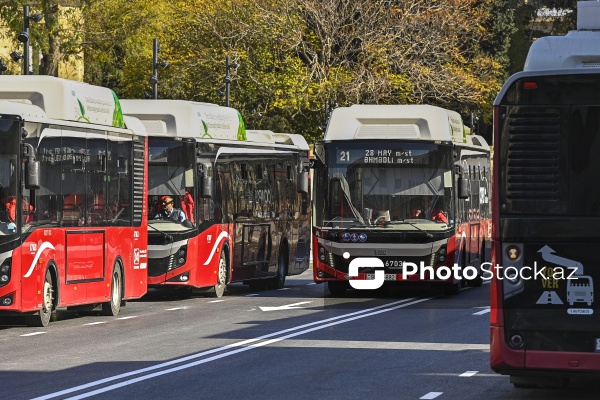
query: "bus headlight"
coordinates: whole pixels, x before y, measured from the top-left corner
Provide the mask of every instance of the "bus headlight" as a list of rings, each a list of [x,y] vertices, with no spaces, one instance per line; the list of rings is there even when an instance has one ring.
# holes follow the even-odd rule
[[[182,266],[186,263],[187,253],[187,245],[184,245],[177,251],[176,256],[176,263],[177,267],[181,267]]]
[[[11,258],[7,258],[0,266],[0,287],[5,285],[10,281],[11,273]]]

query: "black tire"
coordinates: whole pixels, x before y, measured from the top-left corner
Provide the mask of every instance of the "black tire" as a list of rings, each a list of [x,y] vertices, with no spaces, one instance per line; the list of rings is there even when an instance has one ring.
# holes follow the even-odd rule
[[[469,285],[473,287],[481,287],[483,283],[483,280],[481,274],[477,274],[479,275],[475,278],[469,281]]]
[[[43,291],[42,308],[33,315],[26,317],[26,325],[34,327],[47,327],[51,321],[56,319],[55,303],[53,295],[54,291],[51,272],[47,269],[45,276]]]
[[[278,261],[277,276],[272,279],[270,286],[275,289],[281,289],[285,287],[285,282],[288,270],[287,255],[287,251],[283,248],[279,253]]]
[[[348,286],[347,282],[341,281],[328,281],[328,288],[331,295],[335,297],[341,297],[345,296]]]
[[[122,293],[123,293],[122,286],[122,278],[120,265],[118,263],[114,265],[111,283],[111,288],[110,299],[108,302],[102,303],[102,309],[101,314],[107,316],[115,316],[119,313],[121,305]]]
[[[252,280],[248,283],[251,290],[255,290],[258,291],[266,289],[267,283],[265,279],[254,279],[256,280]]]
[[[449,284],[445,290],[445,293],[449,295],[459,295],[462,287],[462,283],[463,282],[459,281],[453,284]]]
[[[219,298],[223,296],[226,290],[227,282],[227,265],[226,252],[222,251],[220,257],[217,275],[217,282],[214,286],[214,291],[213,293],[214,297]]]

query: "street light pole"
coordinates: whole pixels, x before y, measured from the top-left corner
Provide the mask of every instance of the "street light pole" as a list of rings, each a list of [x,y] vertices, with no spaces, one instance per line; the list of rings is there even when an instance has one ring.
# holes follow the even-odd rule
[[[153,69],[152,76],[156,79],[152,79],[153,89],[153,99],[157,99],[158,97],[158,56],[159,48],[158,39],[154,37],[153,42],[153,64],[152,62]]]
[[[230,108],[230,93],[231,95],[230,88],[231,78],[230,71],[231,73],[231,68],[236,69],[240,66],[237,62],[231,63],[230,62],[230,57],[228,56],[227,55],[225,64],[226,68],[226,75],[224,79],[225,87],[226,106]]]
[[[226,100],[226,106],[230,108],[230,84],[231,80],[230,73],[230,66],[231,68],[230,62],[230,58],[228,55],[226,58],[226,75],[224,79],[226,94],[225,92]]]
[[[24,43],[24,59],[23,66],[24,70],[23,75],[30,75],[29,62],[29,43],[30,39],[29,18],[29,8],[28,4],[23,6],[24,27],[24,31],[27,35],[27,39]]]
[[[33,20],[35,22],[39,22],[43,17],[41,13],[36,13],[30,17],[30,10],[28,5],[23,5],[23,31],[19,33],[18,40],[24,44],[23,63],[23,75],[29,75],[30,73],[30,20]],[[13,58],[11,53],[11,58],[18,62],[19,56],[17,52]]]

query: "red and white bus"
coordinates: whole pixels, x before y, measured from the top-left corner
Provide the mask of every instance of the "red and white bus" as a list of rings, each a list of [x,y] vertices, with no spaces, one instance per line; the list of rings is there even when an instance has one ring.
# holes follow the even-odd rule
[[[0,316],[24,315],[28,324],[34,326],[47,326],[58,307],[78,307],[91,310],[98,306],[104,315],[118,315],[123,300],[139,298],[147,292],[147,252],[146,139],[144,126],[136,118],[123,117],[118,100],[112,90],[48,76],[0,76],[0,183]]]
[[[489,147],[481,136],[466,135],[461,116],[455,112],[427,105],[354,105],[333,110],[324,139],[315,145],[314,184],[313,271],[315,283],[327,282],[332,295],[342,295],[349,286],[349,264],[356,258],[379,258],[383,263],[385,281],[438,282],[452,293],[459,293],[463,279],[429,272],[422,274],[426,267],[437,272],[442,267],[472,267],[471,283],[481,285],[481,264],[490,257],[490,214],[489,191],[490,157]],[[357,279],[370,279],[375,271],[363,267]]]
[[[597,250],[600,245],[600,190],[597,183],[600,166],[600,41],[600,2],[578,2],[578,28],[565,36],[543,37],[535,41],[529,50],[524,69],[507,80],[494,102],[494,153],[493,228],[495,265],[499,266],[491,287],[491,368],[497,372],[508,375],[515,386],[566,383],[569,377],[600,372],[600,313],[595,298],[594,281],[600,281]]]
[[[275,133],[268,131],[246,131],[242,118],[237,110],[212,104],[173,100],[121,100],[124,113],[140,119],[147,129],[149,137],[149,275],[149,284],[154,287],[214,288],[213,293],[218,297],[222,296],[228,283],[240,281],[259,289],[269,282],[275,287],[283,287],[287,275],[299,274],[309,268],[310,213],[308,188],[309,146],[301,135]],[[174,206],[185,216],[174,219],[157,218],[165,199],[174,202]]]

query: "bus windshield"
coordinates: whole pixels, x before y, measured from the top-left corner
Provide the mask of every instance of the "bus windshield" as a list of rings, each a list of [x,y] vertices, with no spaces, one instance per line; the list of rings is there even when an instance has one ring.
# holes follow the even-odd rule
[[[194,191],[194,162],[195,154],[193,141],[184,141],[167,138],[149,138],[149,200],[150,214],[149,223],[151,230],[168,231],[172,232],[185,231],[193,227],[195,221],[193,207],[190,207],[190,200],[193,205]]]
[[[327,145],[328,170],[322,172],[328,176],[323,176],[325,193],[324,202],[323,226],[354,225],[382,225],[398,223],[406,221],[413,223],[449,223],[452,213],[452,197],[451,146],[429,143],[407,143],[363,142],[361,143],[332,143]]]
[[[20,125],[16,119],[0,118],[0,142],[4,144],[0,148],[0,199],[2,202],[0,209],[0,243],[5,243],[12,240],[16,237],[17,233],[18,214],[20,213],[20,209],[17,205],[16,197],[17,191],[17,155],[19,150],[19,146],[18,142]]]

